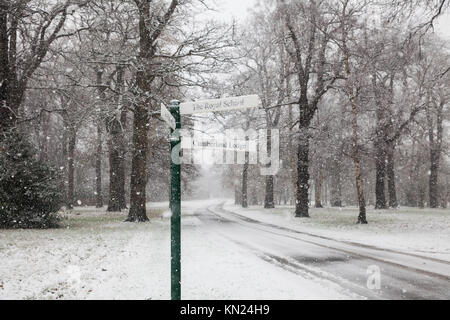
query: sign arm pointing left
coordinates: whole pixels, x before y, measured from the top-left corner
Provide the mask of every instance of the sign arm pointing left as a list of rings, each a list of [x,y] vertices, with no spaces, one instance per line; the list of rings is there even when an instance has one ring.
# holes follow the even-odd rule
[[[161,118],[169,125],[171,129],[175,130],[176,128],[176,121],[172,114],[171,113],[163,103],[161,105]]]

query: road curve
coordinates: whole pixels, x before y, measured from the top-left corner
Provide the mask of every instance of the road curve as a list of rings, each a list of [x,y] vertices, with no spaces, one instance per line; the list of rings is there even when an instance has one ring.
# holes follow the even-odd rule
[[[389,250],[382,249],[355,243],[349,243],[298,231],[254,220],[224,209],[223,204],[205,208],[197,211],[196,215],[205,225],[224,237],[248,249],[260,258],[281,268],[287,272],[298,274],[299,276],[333,282],[355,295],[364,299],[450,299],[450,264],[445,261]],[[376,269],[380,269],[380,289],[374,288],[368,284],[369,275]],[[370,280],[369,284],[376,284]]]

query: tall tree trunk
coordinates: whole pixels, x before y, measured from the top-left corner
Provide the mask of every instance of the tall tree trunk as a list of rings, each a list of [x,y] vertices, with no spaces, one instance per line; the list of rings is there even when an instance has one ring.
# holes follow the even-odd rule
[[[39,25],[35,31],[36,35],[27,38],[32,41],[31,46],[32,50],[28,50],[27,57],[21,57],[20,62],[17,61],[17,45],[21,43],[18,39],[18,33],[23,31],[22,26],[19,26],[19,21],[23,16],[27,16],[28,12],[29,1],[8,1],[2,0],[0,3],[0,131],[6,130],[14,128],[16,121],[19,108],[23,100],[28,83],[36,69],[40,66],[46,55],[53,41],[59,39],[59,33],[63,29],[68,16],[67,11],[68,6],[61,6],[61,11],[55,14],[46,13],[46,21]],[[27,67],[20,73],[16,72],[19,67]]]
[[[448,207],[448,203],[450,195],[450,192],[449,181],[447,180],[445,188],[446,189],[442,191],[442,208],[447,209]]]
[[[432,149],[430,153],[430,166],[429,189],[429,207],[432,208],[437,208],[439,207],[438,186],[438,173],[439,167],[440,153],[439,153]]]
[[[17,51],[19,23],[19,15],[16,13],[9,13],[13,9],[8,5],[8,1],[2,1],[0,4],[0,88],[0,131],[14,128],[21,103],[24,97],[27,82],[29,78],[23,78],[19,82],[17,68]],[[34,67],[37,68],[40,63],[35,63]],[[21,4],[17,4],[17,10]]]
[[[339,158],[334,158],[332,161],[331,187],[331,206],[334,207],[342,207],[342,196],[341,175],[341,160],[339,155]]]
[[[108,131],[109,135],[108,143],[110,172],[109,195],[108,207],[107,211],[112,212],[120,212],[121,210],[126,208],[125,191],[125,154],[124,131],[126,124],[126,112],[124,108],[121,112],[121,94],[124,83],[124,72],[122,67],[117,67],[117,85],[116,90],[118,93],[115,100],[117,109],[114,110],[113,115],[110,119],[107,119],[106,127]]]
[[[274,199],[274,176],[272,175],[268,175],[270,176],[266,176],[266,186],[265,193],[264,208],[269,209],[275,208]],[[272,137],[271,133],[272,133],[271,129],[268,129],[267,138],[267,153],[271,160],[272,144]],[[269,168],[271,165],[271,163],[269,163]]]
[[[9,63],[9,57],[8,28],[8,5],[5,1],[1,1],[0,6],[0,131],[7,130],[11,125],[14,115],[8,105],[9,99],[9,80],[10,76]]]
[[[310,179],[309,170],[309,134],[308,130],[309,124],[301,123],[300,126],[300,137],[297,152],[297,192],[296,211],[295,216],[302,218],[309,218],[309,177]]]
[[[242,176],[242,188],[241,192],[242,198],[242,207],[244,208],[248,208],[248,175],[249,163],[248,152],[246,152],[245,158],[245,163],[243,167]]]
[[[97,109],[97,120],[96,124],[97,128],[97,141],[96,139],[97,148],[95,165],[96,179],[96,193],[95,191],[96,199],[96,208],[103,208],[102,176],[102,155],[103,151],[102,122],[102,118],[101,114],[102,104],[106,99],[105,94],[105,87],[102,86],[103,82],[103,70],[99,69],[97,72],[97,82],[99,93],[99,99]]]
[[[109,190],[109,199],[107,212],[120,212],[121,210],[126,208],[125,191],[125,174],[124,147],[122,123],[115,116],[109,125],[109,133],[110,137],[108,142],[109,150],[110,179]]]
[[[127,221],[134,222],[144,222],[149,220],[146,213],[146,198],[148,143],[147,139],[150,122],[148,111],[150,103],[152,75],[150,73],[151,68],[149,64],[155,53],[155,48],[151,40],[151,35],[147,24],[151,21],[150,10],[150,1],[137,1],[139,16],[139,57],[138,62],[140,65],[136,73],[136,82],[138,89],[136,97],[137,101],[134,106],[133,133],[133,141],[132,162],[130,188],[130,209]]]
[[[69,137],[68,128],[65,120],[63,120],[63,133],[61,143],[61,158],[59,161],[59,166],[62,172],[63,171],[67,176],[68,170],[68,143]],[[65,190],[64,195],[64,202],[67,206],[68,200],[68,196],[67,198],[68,192],[68,179],[61,179],[61,185],[60,183],[61,190]],[[65,119],[64,115],[62,119]]]
[[[358,224],[367,224],[366,213],[366,204],[364,195],[363,182],[361,170],[359,147],[359,132],[358,123],[359,107],[357,101],[358,93],[359,89],[354,87],[356,83],[349,82],[352,80],[352,73],[350,65],[350,52],[347,46],[347,35],[345,25],[342,25],[342,35],[343,49],[345,65],[345,69],[347,77],[347,93],[349,101],[351,105],[352,123],[353,160],[355,168],[355,178],[356,182],[357,196],[359,207]],[[345,1],[343,11],[343,21],[345,21],[348,1]]]
[[[125,190],[126,180],[126,163],[125,159],[126,155],[125,128],[127,127],[127,114],[126,109],[123,109],[121,113],[121,128],[122,132],[119,136],[119,145],[120,151],[118,171],[118,180],[119,188],[118,186],[119,195],[120,209],[127,209],[126,194]]]
[[[67,169],[68,177],[67,203],[67,209],[73,209],[74,205],[74,184],[75,162],[74,162],[76,142],[76,129],[72,127],[73,128],[69,128],[68,147]]]
[[[352,102],[352,118],[353,140],[353,158],[355,169],[355,175],[357,194],[359,209],[358,224],[367,224],[366,213],[366,206],[364,194],[362,174],[361,173],[360,157],[359,150],[358,120],[358,108],[353,97]]]
[[[97,143],[96,162],[95,166],[96,176],[96,208],[102,208],[103,206],[102,182],[102,155],[103,151],[102,140],[102,130],[101,125],[99,122],[97,125]]]
[[[388,207],[386,199],[386,185],[387,163],[387,151],[388,147],[386,141],[388,133],[387,130],[387,121],[386,117],[387,107],[383,102],[380,93],[380,87],[383,87],[383,84],[377,84],[377,74],[375,73],[372,77],[372,86],[373,94],[375,98],[376,114],[377,119],[376,126],[375,155],[376,182],[375,185],[375,209],[387,209]]]
[[[366,213],[366,205],[364,193],[364,187],[361,170],[359,147],[359,133],[358,120],[359,108],[356,101],[356,97],[352,91],[349,97],[352,109],[352,127],[353,149],[353,159],[355,170],[355,175],[357,194],[359,209],[358,224],[367,224]],[[346,60],[347,68],[347,73],[350,74],[349,69],[349,63],[348,56]]]
[[[442,100],[437,106],[433,102],[433,109],[435,110],[430,110],[431,106],[430,105],[427,111],[427,116],[429,137],[430,153],[430,166],[429,189],[429,208],[439,208],[439,201],[438,178],[442,148],[443,138],[443,108],[445,104]],[[436,121],[434,124],[433,117],[434,112],[436,117]]]
[[[259,201],[257,192],[256,188],[252,188],[250,201],[250,205],[254,206],[259,205]]]
[[[145,222],[149,220],[146,213],[146,194],[147,172],[147,161],[148,145],[147,141],[148,127],[149,120],[147,111],[146,104],[137,104],[134,109],[133,132],[133,143],[132,162],[130,192],[130,209],[127,221],[132,222]]]
[[[315,186],[315,208],[323,208],[322,201],[322,193],[323,179],[321,169],[318,170],[320,171],[316,173],[315,182],[314,180]]]
[[[418,183],[418,188],[417,186],[418,194],[418,207],[422,209],[425,208],[425,189],[422,183]]]
[[[418,207],[418,190],[417,185],[419,181],[420,166],[419,164],[420,158],[416,151],[416,139],[412,138],[411,155],[411,163],[409,164],[408,175],[408,180],[409,182],[406,187],[406,197],[405,202],[408,207]]]
[[[388,144],[387,149],[387,167],[386,165],[387,173],[388,190],[389,198],[389,206],[392,208],[398,208],[398,203],[396,190],[395,175],[395,142],[393,143]]]
[[[275,208],[274,197],[274,176],[272,175],[268,175],[270,176],[266,176],[266,187],[264,204],[264,208],[266,209],[270,209]]]
[[[117,121],[114,117],[113,123],[109,124],[110,128],[109,133],[110,135],[108,143],[109,151],[110,182],[109,185],[109,199],[107,211],[110,212],[120,212],[122,208],[121,209],[120,202],[120,185],[119,168],[120,156],[119,152],[118,139],[119,131],[117,127]]]
[[[291,184],[293,192],[294,199],[297,199],[297,192],[298,194],[297,184],[296,163],[295,158],[296,154],[294,146],[292,142],[293,140],[293,114],[292,105],[290,105],[288,110],[289,112],[288,118],[289,136],[288,142],[289,158]]]
[[[387,209],[387,206],[385,194],[385,189],[386,167],[386,149],[384,144],[379,138],[376,143],[375,150],[376,154],[375,157],[376,177],[375,190],[376,200],[375,205],[375,209]]]

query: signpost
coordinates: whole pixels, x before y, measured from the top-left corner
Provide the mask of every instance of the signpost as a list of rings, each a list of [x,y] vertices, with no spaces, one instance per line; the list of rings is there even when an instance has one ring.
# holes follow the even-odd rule
[[[170,145],[171,153],[171,157],[177,156],[173,152],[179,152],[181,140],[180,132],[181,126],[181,115],[214,112],[219,112],[238,109],[254,108],[259,106],[262,103],[257,95],[252,95],[248,96],[234,97],[219,99],[184,103],[180,105],[180,101],[172,100],[168,111],[164,104],[161,105],[161,118],[168,124],[171,129]],[[181,161],[175,161],[171,158],[171,183],[170,206],[172,214],[171,219],[171,300],[181,300]],[[248,148],[248,142],[241,145],[229,145],[227,147],[235,150]]]
[[[180,143],[180,136],[181,122],[179,101],[173,99],[170,106],[170,115],[176,124],[171,130],[170,144],[171,148],[171,185],[170,202],[172,215],[171,218],[171,300],[181,300],[181,166],[179,161],[175,161],[172,159],[174,151]]]

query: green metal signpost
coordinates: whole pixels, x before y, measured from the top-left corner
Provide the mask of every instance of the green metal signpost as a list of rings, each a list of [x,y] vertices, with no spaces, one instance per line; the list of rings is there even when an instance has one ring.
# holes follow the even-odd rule
[[[181,115],[210,112],[223,111],[246,108],[254,108],[261,104],[258,96],[254,95],[251,96],[233,97],[220,99],[200,101],[180,104],[178,100],[171,101],[169,110],[162,104],[160,113],[161,117],[171,128],[170,146],[171,152],[171,183],[170,206],[172,214],[171,219],[171,300],[181,300],[181,162],[179,154],[181,150],[181,138],[180,134],[181,126]]]
[[[181,163],[179,158],[180,136],[181,123],[180,110],[180,102],[176,100],[172,100],[170,107],[170,112],[175,120],[176,124],[176,130],[171,129],[171,136],[170,140],[171,152],[171,193],[170,202],[172,215],[171,218],[171,300],[181,300]],[[177,153],[175,157],[173,154]]]

